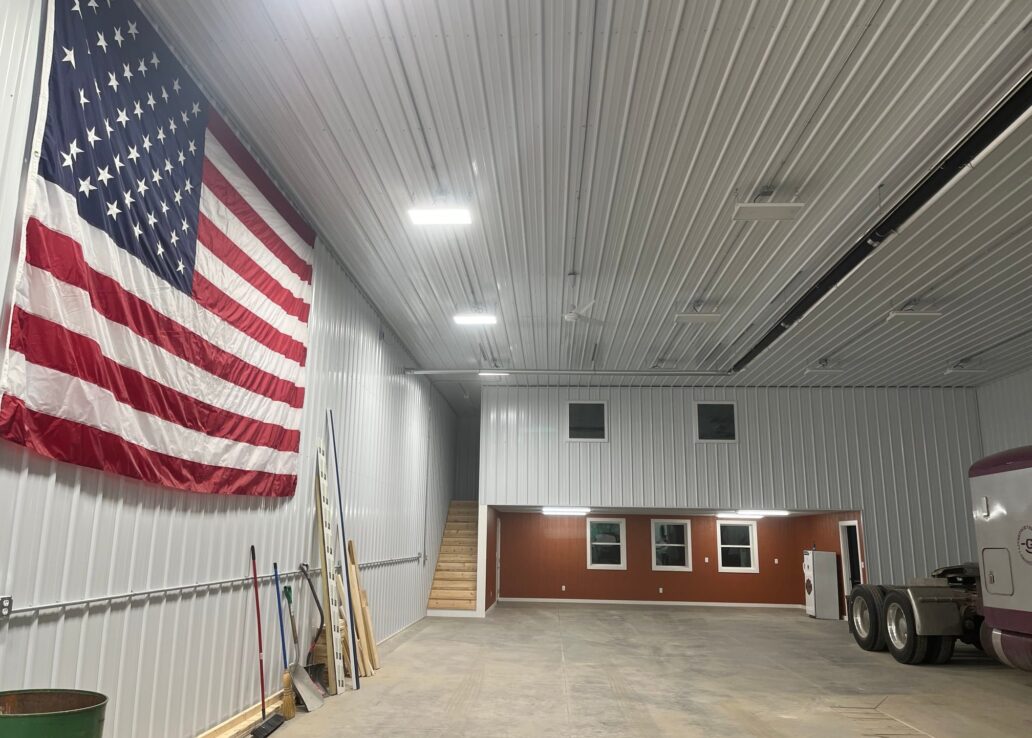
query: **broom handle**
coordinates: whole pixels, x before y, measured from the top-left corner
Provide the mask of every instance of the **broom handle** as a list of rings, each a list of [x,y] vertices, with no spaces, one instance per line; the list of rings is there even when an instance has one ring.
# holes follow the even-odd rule
[[[274,576],[276,587],[278,613],[283,661],[283,669],[288,670],[288,663],[283,612],[281,597],[278,569],[278,564],[274,561]]]
[[[258,580],[257,576],[255,546],[251,544],[250,551],[252,570],[252,576],[255,599],[258,641],[258,655],[262,716],[263,721],[266,717],[266,695],[265,686],[263,648],[260,606]]]

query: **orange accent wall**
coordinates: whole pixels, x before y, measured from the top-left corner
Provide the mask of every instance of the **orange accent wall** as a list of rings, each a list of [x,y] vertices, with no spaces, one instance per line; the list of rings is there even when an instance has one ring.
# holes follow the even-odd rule
[[[857,512],[834,513],[783,518],[765,518],[757,521],[759,573],[718,572],[717,521],[714,516],[652,515],[597,515],[592,517],[625,518],[627,536],[627,570],[592,570],[587,568],[585,517],[545,516],[538,513],[497,512],[501,522],[501,597],[671,601],[785,604],[803,604],[802,550],[816,544],[819,550],[839,552],[838,521],[861,518]],[[650,520],[654,519],[683,519],[691,521],[692,572],[652,571]]]
[[[496,564],[497,536],[497,526],[498,514],[494,507],[488,507],[487,513],[486,552],[486,563],[487,569],[485,579],[485,610],[491,607],[497,599]]]

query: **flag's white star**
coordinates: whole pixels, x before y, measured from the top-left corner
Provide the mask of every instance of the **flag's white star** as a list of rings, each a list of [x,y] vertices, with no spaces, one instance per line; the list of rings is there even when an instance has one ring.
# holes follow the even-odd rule
[[[137,188],[138,194],[143,195],[149,188],[146,183],[145,178],[137,180]]]
[[[161,210],[163,215],[167,213],[169,209],[169,207],[166,202],[167,201],[162,200],[160,203]]]
[[[177,128],[174,118],[170,118],[169,121],[169,125],[170,129],[173,134],[176,132]]]
[[[116,27],[114,31],[113,39],[117,43],[120,48],[125,38],[122,35],[120,27]]]
[[[101,47],[106,54],[107,51],[107,43],[104,36],[103,32],[98,32],[98,39],[95,46]]]
[[[132,197],[131,190],[127,189],[123,195],[124,202],[127,208],[131,206],[136,200]]]
[[[138,223],[134,222],[132,228],[134,235],[138,240],[143,232],[143,230]]]
[[[131,160],[135,164],[140,155],[138,153],[137,146],[133,146],[128,149],[127,159]]]
[[[156,184],[160,183],[162,179],[162,176],[159,169],[154,169],[156,170],[152,170],[152,181]]]
[[[166,137],[164,131],[163,127],[159,127],[157,135],[157,139],[161,142],[163,143]]]
[[[195,155],[196,153],[196,148],[195,143],[193,140],[189,140],[191,141],[188,141],[188,149],[191,155]]]
[[[99,136],[96,135],[96,127],[92,127],[87,129],[87,133],[88,143],[92,146],[90,147],[95,147],[95,143],[101,140]]]
[[[145,135],[143,139],[142,145],[148,153],[152,145],[149,136]]]
[[[140,101],[136,100],[134,103],[134,115],[139,119],[141,118],[143,113]]]
[[[190,182],[188,178],[185,183],[184,188],[185,189],[187,193],[192,193],[193,186],[191,182]]]
[[[104,118],[104,126],[109,139],[114,129],[110,126],[108,118]]]
[[[73,157],[69,154],[63,152],[59,152],[62,159],[62,167],[66,167],[71,169],[73,166]]]
[[[117,200],[113,202],[107,203],[107,215],[113,219],[114,219],[122,212],[118,206]]]
[[[74,161],[79,154],[84,152],[77,146],[77,139],[73,139],[70,144],[69,151],[70,158]]]
[[[164,169],[167,173],[171,173],[173,169],[173,166],[170,161],[166,158],[165,160]]]
[[[179,238],[175,231],[172,231],[170,237],[170,241],[173,246],[174,246],[178,243]]]
[[[163,99],[163,101],[167,103],[169,96],[165,87],[161,85],[161,96]]]
[[[88,195],[97,188],[91,184],[91,179],[88,177],[84,179],[78,179],[79,183],[78,192]]]
[[[101,90],[97,80],[95,77],[94,82],[94,86],[95,92],[97,95],[99,99],[101,95]]]
[[[79,13],[81,19],[82,17],[82,12],[80,6],[80,0],[74,0],[71,12],[75,12]]]
[[[109,167],[97,168],[98,173],[97,176],[98,180],[102,182],[103,185],[107,186],[107,181],[114,177],[109,173]]]
[[[128,28],[127,33],[135,39],[135,38],[138,33],[137,28],[137,23],[130,21],[128,24]]]
[[[61,61],[70,63],[74,70],[76,64],[74,48],[68,49],[70,48],[61,47],[65,53],[65,55]]]
[[[138,71],[145,77],[148,70],[145,63],[144,59],[141,58],[138,67]]]
[[[133,75],[131,70],[128,64],[123,64],[123,75],[127,80],[131,80]]]
[[[147,101],[146,103],[153,111],[156,105],[156,102],[151,92],[147,92]]]
[[[117,92],[118,87],[119,83],[115,74],[110,72],[108,73],[109,79],[107,84],[111,87]]]
[[[86,98],[83,88],[79,88],[79,103],[83,109],[87,103],[90,102],[88,98]]]
[[[128,122],[128,117],[124,108],[117,109],[119,114],[116,118],[116,122],[122,124],[124,128]]]
[[[181,88],[178,77],[173,82],[173,89],[177,94],[180,92]]]
[[[181,114],[181,117],[184,124],[188,124],[189,122],[189,117],[188,113],[185,109]]]
[[[181,229],[184,234],[186,234],[189,230],[189,225],[186,219],[185,218],[181,220]]]
[[[192,106],[192,114],[196,117],[199,115],[200,111],[200,106],[198,102],[194,102]]]
[[[151,66],[155,69],[157,69],[159,65],[159,59],[155,51],[152,55],[150,60]]]
[[[93,9],[95,14],[96,14],[99,7],[98,3],[94,0],[89,0],[88,4],[87,2],[88,7],[92,8]]]
[[[120,156],[116,155],[114,158],[113,162],[116,169],[116,173],[121,171],[119,170],[125,166],[121,161]]]
[[[164,252],[164,249],[159,239],[156,252],[157,257],[158,256],[162,256]]]
[[[152,227],[156,224],[157,218],[151,212],[147,212],[147,221],[149,226]]]
[[[185,156],[182,151],[183,150],[179,150],[178,155],[178,161],[181,165],[185,163]]]
[[[183,261],[181,260],[180,260],[176,271],[180,273],[183,273],[185,269],[185,265]]]
[[[176,190],[175,189],[173,198],[176,204],[180,204],[182,200],[181,190]]]

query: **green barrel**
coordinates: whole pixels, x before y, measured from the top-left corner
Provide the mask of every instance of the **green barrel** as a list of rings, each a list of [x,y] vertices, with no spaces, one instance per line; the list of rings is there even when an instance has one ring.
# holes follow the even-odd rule
[[[108,698],[101,694],[87,691],[54,689],[50,690],[27,690],[0,692],[0,737],[8,738],[102,738],[105,710]]]

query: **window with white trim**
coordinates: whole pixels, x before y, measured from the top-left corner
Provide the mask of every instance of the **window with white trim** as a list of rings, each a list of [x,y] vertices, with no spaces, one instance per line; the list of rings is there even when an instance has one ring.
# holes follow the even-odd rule
[[[608,440],[607,427],[607,410],[606,403],[602,401],[569,401],[566,405],[567,410],[566,441],[587,441],[604,442]]]
[[[655,519],[651,521],[652,535],[652,569],[659,571],[691,571],[691,544],[690,521],[686,520],[659,520]]]
[[[706,402],[698,401],[694,403],[695,419],[695,441],[701,443],[737,443],[736,416],[736,404],[732,402]]]
[[[757,548],[757,529],[755,521],[718,521],[718,572],[729,572],[755,573],[759,571]]]
[[[626,531],[625,518],[587,518],[587,569],[607,569],[622,570],[626,569]]]

